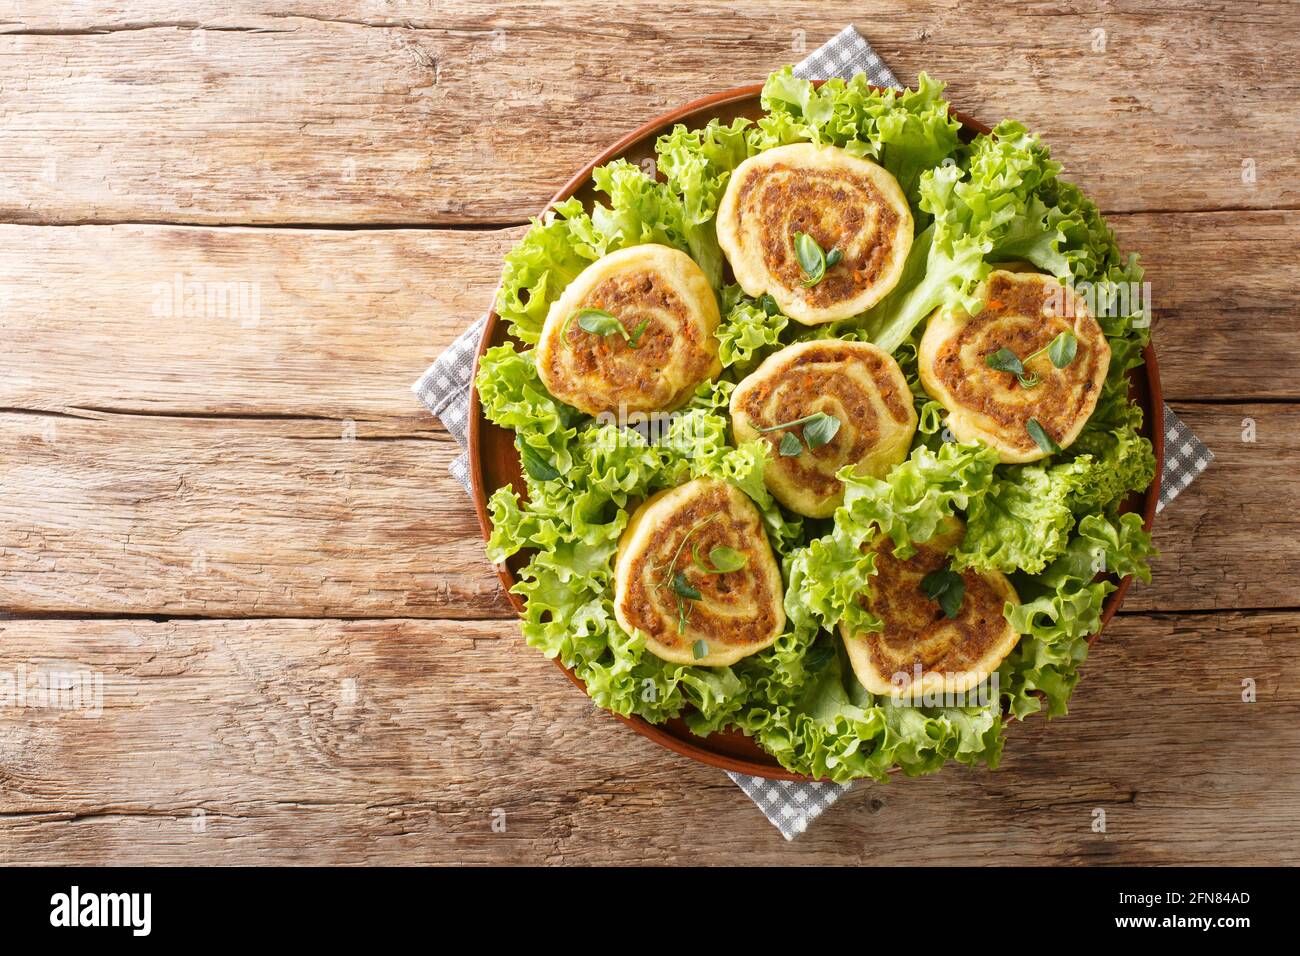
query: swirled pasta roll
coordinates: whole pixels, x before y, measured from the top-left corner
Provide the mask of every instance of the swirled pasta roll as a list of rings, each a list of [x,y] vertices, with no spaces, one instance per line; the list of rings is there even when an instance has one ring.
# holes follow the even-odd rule
[[[912,242],[913,221],[906,198],[894,177],[879,165],[835,147],[803,143],[774,148],[743,161],[733,172],[717,214],[717,235],[738,282],[748,296],[770,294],[785,314],[804,324],[818,324],[854,316],[871,307],[897,284]],[[795,251],[795,233],[808,233],[827,254],[837,249],[842,257],[814,284],[809,286]]]
[[[700,383],[718,375],[721,369],[715,332],[720,320],[717,300],[701,268],[684,252],[657,244],[642,244],[610,253],[590,265],[571,282],[549,311],[535,354],[540,379],[554,397],[588,414],[669,411],[684,403]],[[622,328],[603,335],[584,330],[580,323],[583,310],[599,310],[615,317]]]
[[[783,583],[757,508],[743,492],[726,482],[701,478],[652,496],[635,512],[619,544],[615,567],[615,611],[618,622],[627,632],[640,631],[651,653],[669,662],[710,666],[727,665],[771,645],[784,628]],[[717,570],[742,563],[736,570]]]
[[[860,474],[883,478],[890,468],[906,458],[918,423],[912,396],[898,362],[875,345],[835,339],[797,343],[771,355],[734,390],[730,405],[736,441],[764,438],[772,445],[764,475],[769,490],[785,507],[809,517],[828,517],[843,500],[843,484],[835,475],[846,465],[855,464]],[[836,417],[840,424],[831,441],[814,448],[800,440],[798,455],[781,455],[782,438],[789,432],[799,436],[801,427],[763,431],[786,422],[797,421],[819,412]]]
[[[876,574],[871,578],[874,594],[861,600],[883,623],[883,630],[853,635],[839,628],[853,669],[860,683],[870,692],[904,698],[932,692],[959,693],[973,689],[995,671],[1020,638],[1003,614],[1006,602],[1020,603],[1011,582],[1000,572],[961,571],[964,591],[956,617],[949,619],[938,603],[923,592],[921,583],[926,574],[949,567],[948,553],[961,539],[965,528],[954,518],[947,529],[923,545],[906,561],[893,556],[893,543],[883,535],[868,547],[875,555]]]
[[[1110,349],[1101,328],[1090,313],[1084,298],[1049,275],[999,270],[987,277],[982,293],[987,306],[974,318],[962,310],[940,311],[931,316],[918,348],[920,378],[926,391],[949,410],[948,427],[960,441],[979,440],[998,450],[1002,462],[1023,464],[1049,455],[1029,431],[1031,418],[1060,448],[1070,446],[1094,410],[1109,367]],[[1030,358],[1067,330],[1077,338],[1077,353],[1067,366],[1057,369],[1046,353]],[[1015,373],[990,368],[986,360],[1003,348],[1026,360],[1024,370],[1038,381],[1027,388]]]

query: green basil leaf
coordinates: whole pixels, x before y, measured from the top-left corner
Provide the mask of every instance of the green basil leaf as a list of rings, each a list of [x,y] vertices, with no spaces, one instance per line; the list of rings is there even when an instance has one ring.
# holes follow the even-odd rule
[[[748,556],[728,546],[716,546],[710,551],[708,563],[701,557],[698,550],[698,546],[692,546],[692,559],[697,568],[708,574],[721,574],[735,571],[745,567],[748,562]]]
[[[922,578],[921,591],[930,599],[938,602],[946,618],[953,619],[958,616],[964,596],[965,582],[961,575],[948,568],[942,568],[929,573]]]
[[[1050,453],[1056,453],[1062,450],[1055,440],[1050,436],[1036,419],[1030,418],[1026,425],[1027,432],[1041,450]]]
[[[817,413],[810,422],[804,425],[803,433],[804,441],[810,450],[823,446],[832,440],[841,426],[841,422],[837,417],[823,413]]]
[[[709,652],[708,644],[703,640],[698,640],[693,644],[692,653],[695,660],[699,660],[708,656]]]
[[[1067,330],[1060,333],[1051,343],[1048,348],[1048,354],[1052,363],[1056,368],[1061,369],[1069,366],[1076,356],[1078,343],[1077,339],[1073,333]]]
[[[809,234],[797,231],[794,235],[794,245],[796,257],[805,276],[804,285],[808,286],[814,285],[823,278],[826,267],[825,254],[814,238]]]
[[[721,572],[733,572],[744,568],[748,562],[748,555],[726,545],[719,545],[710,550],[709,559],[715,569]]]
[[[801,454],[803,450],[803,446],[798,437],[791,432],[786,432],[782,437],[779,447],[779,453],[781,457],[795,457]]]
[[[964,595],[965,582],[959,578],[954,586],[946,590],[939,597],[938,601],[942,610],[947,618],[954,619],[959,615]]]
[[[612,313],[590,307],[579,311],[576,316],[580,328],[592,334],[604,336],[617,333],[626,335],[622,323]]]
[[[1021,375],[1025,371],[1021,360],[1009,349],[1004,347],[999,349],[986,357],[986,365],[995,370]]]
[[[648,327],[650,320],[644,318],[635,328],[627,340],[630,348],[635,349],[639,347],[639,342],[642,336]]]
[[[841,261],[843,257],[841,250],[837,248],[833,248],[826,256],[825,263],[825,268],[828,270],[833,267]]]
[[[520,452],[521,462],[527,474],[535,480],[542,481],[554,480],[560,477],[560,472],[536,450],[532,446],[525,444],[517,445]]]
[[[700,591],[688,583],[683,572],[677,572],[673,577],[671,587],[674,593],[686,599],[696,601],[700,600],[702,596]]]

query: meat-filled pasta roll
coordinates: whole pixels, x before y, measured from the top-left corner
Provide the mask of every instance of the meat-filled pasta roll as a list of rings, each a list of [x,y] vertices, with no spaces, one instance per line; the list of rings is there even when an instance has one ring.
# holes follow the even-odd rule
[[[715,296],[701,268],[682,251],[655,244],[642,244],[611,253],[594,262],[573,280],[549,310],[535,354],[540,379],[554,397],[588,414],[669,411],[685,402],[699,384],[716,376],[721,369],[715,332],[721,318]]]
[[[973,318],[962,309],[938,311],[929,320],[918,350],[920,378],[925,390],[948,409],[947,426],[960,441],[979,440],[996,449],[1003,463],[1025,463],[1050,455],[1053,444],[1065,449],[1076,439],[1095,407],[1109,368],[1110,348],[1085,299],[1055,278],[1035,273],[999,270],[989,276],[981,290],[987,306]]]
[[[738,283],[748,295],[770,294],[785,314],[804,324],[818,324],[854,316],[873,306],[897,284],[913,239],[913,219],[905,196],[892,174],[880,166],[835,147],[802,143],[770,149],[746,160],[734,170],[718,209],[717,235]],[[800,233],[810,237],[824,256],[825,272],[808,272],[797,248]]]
[[[924,544],[909,559],[894,558],[892,541],[882,535],[869,548],[875,555],[876,574],[871,578],[874,594],[861,600],[884,624],[882,631],[852,634],[842,624],[840,630],[853,671],[864,688],[873,693],[904,698],[933,693],[963,693],[976,687],[993,673],[1018,642],[1019,636],[1003,614],[1006,602],[1019,603],[1018,596],[1006,576],[998,572],[946,572],[961,581],[959,586],[949,581],[943,590],[951,590],[956,614],[950,617],[940,601],[927,595],[922,582],[933,572],[943,573],[949,564],[948,551],[960,541],[965,528],[954,518],[947,529]]]
[[[785,626],[782,578],[755,504],[735,486],[719,480],[698,479],[650,497],[634,514],[620,542],[615,565],[615,615],[624,630],[641,632],[651,653],[669,662],[710,666],[731,664],[772,644]]]
[[[809,517],[828,517],[843,500],[843,483],[835,476],[845,465],[856,465],[858,474],[881,477],[907,456],[918,423],[911,392],[896,360],[872,344],[835,339],[797,343],[771,355],[734,390],[730,405],[736,441],[764,438],[772,445],[764,475],[769,490],[785,507]],[[819,414],[835,420],[816,425],[808,419]],[[819,441],[832,431],[828,441]]]

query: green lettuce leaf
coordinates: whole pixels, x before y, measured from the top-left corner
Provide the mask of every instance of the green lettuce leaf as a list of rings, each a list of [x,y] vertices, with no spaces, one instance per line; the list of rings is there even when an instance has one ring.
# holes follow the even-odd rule
[[[921,73],[915,90],[871,89],[862,73],[849,80],[833,78],[818,87],[797,76],[788,67],[771,74],[762,91],[762,105],[768,114],[759,120],[750,141],[757,150],[803,141],[839,147],[855,155],[872,158],[893,174],[914,207],[921,174],[954,155],[959,146],[960,124],[949,115],[948,104],[942,97],[943,84]]]
[[[1113,520],[1094,514],[1079,520],[1077,536],[1071,539],[1064,552],[1040,575],[1031,578],[1017,576],[1013,579],[1022,603],[1006,605],[1006,618],[1023,637],[998,670],[1001,690],[1011,712],[1019,719],[1042,708],[1039,691],[1045,700],[1049,717],[1064,714],[1070,694],[1079,678],[1078,665],[1087,657],[1087,637],[1100,630],[1103,601],[1117,585],[1096,575],[1107,573],[1122,577],[1132,574],[1144,581],[1150,581],[1149,560],[1156,552],[1138,514],[1130,513]]]
[[[747,135],[750,121],[739,117],[728,126],[712,119],[704,128],[691,130],[680,123],[656,141],[657,163],[669,186],[680,198],[684,211],[684,227],[692,255],[716,289],[722,286],[723,257],[717,242],[714,221],[719,203],[732,171],[754,152]]]
[[[488,349],[481,358],[476,385],[485,418],[501,427],[516,430],[516,446],[529,448],[543,461],[559,471],[566,471],[574,465],[569,445],[577,433],[574,424],[583,417],[581,413],[553,398],[540,382],[531,350],[520,352],[510,343]]]
[[[909,459],[892,469],[886,479],[855,476],[849,468],[839,473],[846,486],[844,506],[835,515],[837,526],[842,515],[846,522],[873,525],[890,538],[895,556],[906,559],[915,553],[915,545],[926,542],[938,532],[957,509],[965,510],[973,506],[990,489],[998,459],[996,451],[983,444],[944,443],[937,454],[924,445],[914,448]]]
[[[1065,470],[1040,466],[1026,466],[1008,470],[1005,476],[996,478],[987,493],[973,500],[968,511],[964,538],[954,556],[953,566],[957,569],[970,568],[987,571],[1039,573],[1065,549],[1074,521],[1068,498],[1077,486],[1067,479]]]
[[[979,284],[999,261],[1026,260],[1061,279],[1082,278],[1082,272],[1102,259],[1088,243],[1104,242],[1106,237],[1094,232],[1089,210],[1077,189],[1056,180],[1061,167],[1039,141],[1019,124],[1010,120],[973,140],[955,163],[923,171],[919,178],[919,205],[934,221],[915,241],[898,286],[862,317],[873,342],[890,351],[898,348],[930,313],[939,308],[959,308],[976,315],[984,305],[975,295]]]
[[[724,368],[734,368],[737,375],[741,377],[753,370],[761,360],[781,345],[780,338],[790,321],[772,305],[766,308],[758,301],[745,296],[737,285],[728,285],[723,292],[723,311],[722,320],[715,334],[719,342],[719,358]]]
[[[580,201],[570,198],[533,221],[527,233],[505,256],[502,279],[496,302],[496,311],[517,338],[530,344],[537,342],[551,304],[558,299],[564,288],[606,250],[591,247],[578,238],[578,233],[591,231],[591,222]]]

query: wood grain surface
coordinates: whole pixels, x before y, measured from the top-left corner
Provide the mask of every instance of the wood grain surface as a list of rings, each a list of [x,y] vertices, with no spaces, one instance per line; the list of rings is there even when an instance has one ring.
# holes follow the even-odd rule
[[[99,692],[92,708],[0,701],[0,863],[1241,863],[1300,863],[1300,521],[1294,513],[1300,462],[1300,373],[1290,354],[1300,332],[1293,266],[1299,235],[1300,12],[1286,3],[1031,3],[990,13],[958,3],[624,3],[598,11],[565,0],[537,3],[153,0],[56,6],[0,0],[0,115],[7,159],[0,169],[0,692],[6,676]],[[797,841],[788,844],[724,775],[665,753],[597,710],[521,640],[481,544],[470,504],[447,470],[459,447],[410,394],[409,384],[491,299],[501,256],[568,173],[621,133],[666,108],[799,59],[853,19],[905,81],[922,69],[949,81],[953,101],[987,123],[1012,115],[1040,131],[1149,269],[1164,387],[1174,409],[1216,453],[1216,464],[1156,520],[1161,560],[1099,642],[1067,718],[1013,727],[1002,770],[858,785]],[[186,314],[191,282],[208,297]]]

